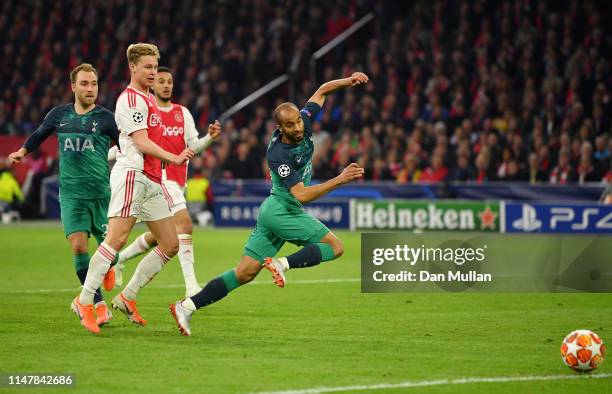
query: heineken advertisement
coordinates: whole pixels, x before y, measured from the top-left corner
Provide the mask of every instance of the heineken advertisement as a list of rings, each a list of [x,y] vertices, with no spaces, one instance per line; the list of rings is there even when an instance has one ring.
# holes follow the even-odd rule
[[[380,200],[353,200],[351,210],[351,228],[355,230],[420,230],[483,231],[500,232],[500,205],[498,201],[444,201]]]

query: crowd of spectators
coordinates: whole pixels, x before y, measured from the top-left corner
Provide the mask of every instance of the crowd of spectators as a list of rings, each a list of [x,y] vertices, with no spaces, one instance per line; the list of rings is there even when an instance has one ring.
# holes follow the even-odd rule
[[[296,104],[303,104],[320,83],[361,70],[370,76],[370,84],[330,95],[314,126],[315,150],[313,169],[315,179],[330,178],[353,160],[366,168],[366,180],[392,180],[401,183],[444,181],[520,181],[557,183],[594,182],[610,179],[612,89],[612,36],[604,21],[611,19],[605,4],[597,1],[390,1],[280,1],[246,0],[205,2],[172,0],[64,2],[47,0],[29,2],[7,1],[1,6],[0,29],[3,39],[0,72],[4,88],[0,103],[0,134],[28,135],[52,106],[72,100],[67,72],[83,60],[96,65],[100,75],[99,103],[113,109],[115,99],[129,79],[124,49],[134,41],[156,42],[162,53],[160,64],[169,66],[175,73],[175,100],[191,109],[200,130],[243,97],[286,71],[295,57],[302,59],[295,75]],[[263,178],[269,176],[264,159],[266,145],[275,127],[270,115],[275,105],[288,99],[288,86],[274,90],[224,123],[222,139],[198,161],[212,178]],[[376,19],[317,63],[316,81],[311,78],[307,62],[314,51],[370,11]]]

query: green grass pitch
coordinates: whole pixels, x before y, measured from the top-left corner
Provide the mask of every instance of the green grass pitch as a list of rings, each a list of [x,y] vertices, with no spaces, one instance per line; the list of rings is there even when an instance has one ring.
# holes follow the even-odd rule
[[[148,321],[147,327],[136,327],[118,312],[98,337],[86,332],[68,306],[78,290],[70,252],[59,223],[29,223],[0,227],[1,272],[0,281],[0,373],[75,373],[76,388],[48,389],[44,392],[241,393],[373,385],[489,377],[554,376],[553,380],[466,383],[379,389],[375,393],[435,393],[480,392],[597,393],[612,392],[612,360],[607,360],[593,375],[608,375],[599,379],[558,379],[576,374],[563,365],[558,352],[562,338],[573,329],[584,328],[595,330],[612,346],[612,294],[360,294],[359,233],[337,232],[346,245],[342,259],[312,268],[288,272],[286,289],[275,288],[268,273],[263,270],[254,283],[237,289],[225,299],[196,313],[192,321],[192,337],[180,337],[167,305],[183,296],[182,278],[177,258],[173,259],[139,296],[140,311]],[[196,229],[194,236],[197,275],[201,283],[236,265],[250,230]],[[127,275],[131,275],[138,261],[128,263]],[[296,250],[295,246],[286,246],[282,254]],[[131,239],[145,229],[138,225]],[[41,389],[21,389],[17,392],[33,392]],[[372,392],[373,388],[349,392]],[[105,295],[109,301],[115,292]],[[0,393],[12,390],[0,387]]]

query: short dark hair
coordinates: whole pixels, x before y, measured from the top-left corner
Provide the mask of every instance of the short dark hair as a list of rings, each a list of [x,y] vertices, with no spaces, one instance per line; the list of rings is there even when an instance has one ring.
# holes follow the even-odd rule
[[[96,70],[91,64],[87,63],[82,63],[73,69],[70,73],[70,79],[72,84],[76,83],[77,75],[80,71],[93,72],[96,76],[97,78],[98,74]]]
[[[299,111],[299,110],[295,104],[290,102],[284,102],[279,105],[276,108],[273,113],[274,120],[280,125],[280,120],[279,118],[282,111],[288,108],[293,108]]]
[[[158,73],[162,72],[166,72],[172,74],[172,72],[170,68],[166,66],[159,66],[157,71]]]

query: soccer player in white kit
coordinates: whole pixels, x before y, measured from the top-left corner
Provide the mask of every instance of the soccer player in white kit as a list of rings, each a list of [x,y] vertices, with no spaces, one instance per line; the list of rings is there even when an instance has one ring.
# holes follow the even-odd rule
[[[211,145],[213,141],[220,135],[221,129],[218,120],[208,126],[208,134],[202,138],[198,138],[199,134],[192,115],[188,109],[171,101],[174,80],[170,68],[160,66],[157,75],[153,88],[164,127],[162,142],[160,146],[167,151],[177,154],[189,146],[197,155]],[[184,193],[187,176],[187,163],[181,165],[165,164],[162,175],[162,189],[171,203],[171,211],[173,215],[179,242],[179,249],[178,256],[185,283],[186,297],[190,297],[201,290],[197,281],[194,268],[194,255],[192,239],[193,225],[186,204]],[[116,279],[115,286],[119,288],[122,284],[122,273],[126,261],[146,252],[158,244],[152,232],[146,232],[119,253],[118,263],[115,267]],[[109,151],[109,160],[113,160],[118,150],[114,148]]]
[[[110,176],[111,196],[108,213],[109,221],[107,235],[90,260],[90,265],[81,293],[72,301],[72,308],[80,318],[82,325],[92,333],[99,333],[100,329],[96,323],[93,311],[93,298],[95,291],[104,279],[107,290],[114,281],[114,272],[110,267],[118,250],[124,246],[131,230],[138,218],[146,223],[159,245],[142,259],[129,283],[112,301],[113,307],[124,313],[130,321],[140,325],[147,324],[136,309],[136,295],[179,250],[178,241],[170,208],[161,186],[162,170],[162,161],[180,165],[193,157],[194,152],[187,148],[177,156],[164,150],[160,147],[163,130],[160,113],[154,96],[149,90],[156,78],[160,50],[153,44],[139,43],[128,46],[127,55],[131,77],[130,85],[118,97],[115,112],[115,119],[120,132],[120,151]]]

